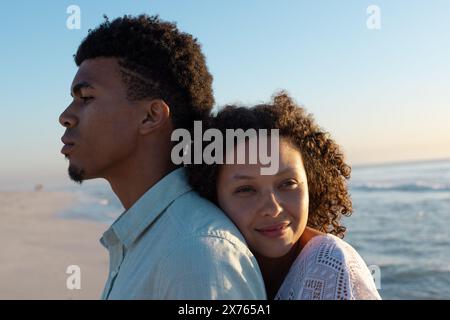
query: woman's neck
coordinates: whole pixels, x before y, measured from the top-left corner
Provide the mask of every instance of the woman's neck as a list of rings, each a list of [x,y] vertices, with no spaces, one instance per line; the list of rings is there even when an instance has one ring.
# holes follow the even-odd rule
[[[265,285],[268,299],[272,300],[275,296],[283,282],[285,278],[288,273],[291,266],[302,249],[299,240],[291,249],[287,254],[281,257],[277,258],[270,258],[262,256],[256,253],[255,256],[259,264]]]
[[[270,258],[262,256],[255,252],[255,256],[258,262],[262,274],[266,289],[268,299],[273,300],[288,273],[293,263],[309,240],[318,235],[323,235],[323,233],[308,227],[306,227],[301,237],[286,255],[276,258]]]

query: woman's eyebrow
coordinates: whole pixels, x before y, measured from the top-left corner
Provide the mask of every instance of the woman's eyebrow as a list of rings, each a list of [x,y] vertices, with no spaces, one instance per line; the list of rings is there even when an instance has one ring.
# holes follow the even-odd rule
[[[83,82],[78,83],[73,86],[71,90],[71,95],[72,97],[77,96],[79,96],[81,92],[81,89],[86,88],[94,89],[94,87],[90,84],[87,82],[83,81]]]
[[[274,175],[279,176],[286,174],[287,173],[295,172],[295,169],[290,167],[288,167],[284,169],[283,170],[278,172]]]
[[[256,178],[254,176],[250,176],[241,174],[235,174],[232,178],[232,179],[243,180],[245,179],[248,180]],[[296,171],[293,168],[289,167],[284,169],[283,170],[278,172],[274,175],[279,176],[286,174],[287,173],[288,173]]]
[[[237,174],[235,175],[231,178],[239,180],[250,179],[254,179],[254,177],[252,176],[250,176]]]

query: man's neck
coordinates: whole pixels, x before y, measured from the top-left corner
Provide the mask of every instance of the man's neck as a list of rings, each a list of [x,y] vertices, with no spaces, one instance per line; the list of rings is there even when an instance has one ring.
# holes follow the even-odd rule
[[[128,159],[120,164],[120,168],[114,168],[111,172],[113,173],[105,177],[110,184],[113,191],[122,203],[123,207],[127,210],[146,192],[165,176],[176,168],[171,162],[170,158],[160,157],[158,160],[153,154],[153,157],[147,155],[144,157],[135,157],[132,159]],[[160,150],[162,154],[165,150]]]

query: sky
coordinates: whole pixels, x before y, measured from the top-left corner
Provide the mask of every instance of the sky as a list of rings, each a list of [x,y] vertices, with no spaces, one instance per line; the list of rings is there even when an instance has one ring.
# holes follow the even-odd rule
[[[64,131],[58,122],[59,115],[71,101],[70,85],[77,70],[72,57],[87,32],[103,21],[103,13],[111,19],[126,14],[159,14],[162,19],[175,22],[181,30],[193,34],[200,42],[214,80],[213,85],[217,108],[227,103],[254,104],[268,101],[274,93],[282,89],[286,90],[315,117],[320,126],[327,130],[343,148],[351,165],[450,158],[450,0],[323,1],[279,0],[210,0],[58,1],[44,1],[34,2],[17,0],[0,3],[0,95],[0,182],[11,184],[28,179],[34,181],[66,179],[67,162],[60,153],[61,145],[60,138]],[[67,29],[66,22],[69,16],[66,9],[71,5],[79,6],[81,14],[81,29]],[[380,10],[380,29],[368,29],[367,20],[371,17],[366,8],[375,4]]]

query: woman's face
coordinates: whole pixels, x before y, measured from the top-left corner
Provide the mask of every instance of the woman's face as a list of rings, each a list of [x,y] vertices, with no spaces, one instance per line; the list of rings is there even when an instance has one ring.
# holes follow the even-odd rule
[[[262,256],[272,258],[281,257],[288,253],[301,236],[306,226],[308,215],[308,206],[309,202],[307,180],[300,152],[284,139],[280,139],[279,162],[279,171],[274,175],[260,175],[261,164],[223,164],[219,171],[217,185],[218,201],[220,206],[241,231],[251,250]]]

